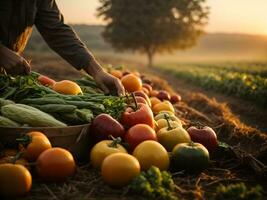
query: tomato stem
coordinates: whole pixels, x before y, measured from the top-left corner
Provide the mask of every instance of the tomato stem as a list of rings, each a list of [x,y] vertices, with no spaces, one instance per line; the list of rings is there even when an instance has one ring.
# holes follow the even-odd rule
[[[167,129],[168,131],[173,129],[173,128],[170,123],[169,118],[170,117],[166,115],[168,114],[164,114],[164,118],[166,119],[168,127]]]
[[[116,138],[111,135],[108,136],[113,140],[112,143],[111,143],[107,146],[114,148],[118,148],[118,146],[116,145],[121,144],[122,140],[120,137],[118,137]]]
[[[131,95],[134,101],[135,109],[133,110],[137,111],[138,109],[138,104],[135,96],[134,93],[131,93]]]
[[[18,138],[15,140],[20,143],[25,147],[29,145],[32,141],[32,136],[26,135],[22,136],[24,137]]]

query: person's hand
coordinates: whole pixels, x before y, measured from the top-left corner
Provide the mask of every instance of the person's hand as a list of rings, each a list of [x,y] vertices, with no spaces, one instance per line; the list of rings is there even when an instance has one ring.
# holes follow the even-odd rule
[[[94,76],[95,81],[98,83],[105,93],[107,93],[119,95],[124,95],[125,93],[125,92],[124,88],[119,79],[103,71],[102,71],[98,73]]]
[[[4,69],[5,72],[10,75],[14,76],[18,75],[22,75],[29,74],[31,70],[31,68],[28,62],[22,57],[16,53],[7,48],[0,44],[0,68]]]
[[[124,88],[119,79],[111,75],[104,71],[98,62],[94,59],[93,59],[87,68],[84,69],[87,73],[91,75],[100,86],[102,90],[106,93],[108,93],[116,95],[124,95],[125,93],[125,92]]]

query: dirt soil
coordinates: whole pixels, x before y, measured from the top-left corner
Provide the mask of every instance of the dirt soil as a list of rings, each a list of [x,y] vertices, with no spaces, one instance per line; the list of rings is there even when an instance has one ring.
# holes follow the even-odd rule
[[[211,199],[217,186],[222,183],[227,184],[231,183],[244,182],[248,185],[262,184],[264,197],[267,196],[267,185],[266,178],[267,170],[266,166],[267,162],[267,135],[260,130],[248,125],[253,122],[246,117],[246,124],[243,123],[243,119],[236,116],[226,104],[219,103],[227,99],[216,96],[216,100],[210,93],[200,92],[196,88],[176,79],[170,75],[162,74],[150,70],[147,77],[153,81],[155,88],[167,90],[171,92],[178,91],[182,95],[183,101],[175,105],[176,113],[185,123],[185,128],[194,125],[207,125],[212,127],[217,133],[220,140],[231,145],[227,151],[220,149],[211,155],[212,161],[209,168],[200,174],[173,173],[173,178],[178,187],[176,193],[180,199]],[[31,194],[22,200],[61,200],[70,199],[74,200],[97,199],[123,199],[127,200],[136,199],[146,199],[129,193],[128,188],[118,189],[111,188],[105,184],[103,182],[98,171],[96,171],[88,164],[81,164],[77,171],[76,176],[63,183],[45,183],[35,178]],[[51,57],[39,58],[33,61],[33,70],[40,72],[57,79],[66,79],[78,77],[79,73],[71,68],[68,64],[57,58]],[[146,71],[140,67],[139,72]],[[163,77],[159,79],[158,75]],[[217,97],[220,102],[216,101]]]

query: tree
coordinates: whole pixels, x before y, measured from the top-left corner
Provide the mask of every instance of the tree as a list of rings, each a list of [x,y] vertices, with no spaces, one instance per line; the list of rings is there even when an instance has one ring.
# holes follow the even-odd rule
[[[148,59],[148,66],[152,66],[155,53],[171,52],[176,49],[185,49],[195,45],[199,37],[203,32],[203,26],[207,23],[209,11],[205,4],[206,0],[100,0],[101,5],[98,9],[98,15],[104,17],[104,20],[107,21],[107,25],[103,33],[104,38],[116,49],[121,51],[128,50],[136,51],[147,54]]]

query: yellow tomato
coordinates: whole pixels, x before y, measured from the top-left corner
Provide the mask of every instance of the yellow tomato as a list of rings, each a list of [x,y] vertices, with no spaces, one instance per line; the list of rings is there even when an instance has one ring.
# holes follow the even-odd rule
[[[159,168],[161,170],[167,170],[169,167],[170,162],[169,158],[168,153],[164,147],[159,143],[155,141],[148,140],[143,142],[136,147],[133,152],[133,156],[136,157],[139,162],[141,166],[142,170],[148,170],[151,166],[155,166]]]
[[[127,185],[132,179],[140,174],[140,165],[137,159],[131,155],[124,153],[114,153],[105,158],[102,164],[101,171],[102,176],[104,181],[110,185],[112,186],[121,187]]]
[[[122,153],[127,153],[127,151],[123,146],[119,144],[115,144],[114,141],[110,140],[103,140],[95,145],[92,149],[90,155],[90,159],[91,163],[94,168],[101,168],[102,163],[104,159],[108,156],[112,154],[121,152]]]
[[[152,109],[153,113],[157,114],[158,113],[161,111],[169,111],[173,113],[175,113],[175,111],[173,106],[169,101],[166,101],[159,103],[152,107]]]
[[[168,126],[167,120],[165,119],[158,119],[160,120],[156,121],[157,127],[156,125],[157,130],[155,131],[157,131],[163,128]],[[173,127],[175,128],[183,125],[182,124],[180,121],[172,121],[170,120],[169,122],[172,128]]]

